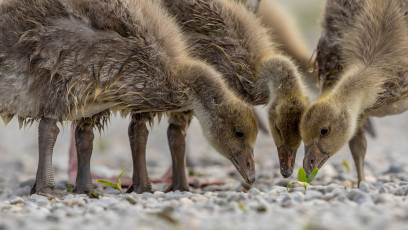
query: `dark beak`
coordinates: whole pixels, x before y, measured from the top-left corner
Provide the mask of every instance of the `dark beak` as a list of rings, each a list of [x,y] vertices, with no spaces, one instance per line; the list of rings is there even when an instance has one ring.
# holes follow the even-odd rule
[[[288,178],[293,172],[296,156],[297,149],[291,149],[285,145],[281,145],[283,146],[278,147],[278,155],[280,163],[280,170],[281,174],[284,178]]]
[[[233,164],[247,183],[251,185],[255,182],[255,164],[254,159],[253,150],[247,147],[244,151],[238,154],[232,155],[231,160]]]
[[[321,151],[316,144],[313,144],[309,146],[305,146],[305,155],[303,163],[303,166],[306,172],[307,176],[309,176],[312,171],[316,168],[321,168],[324,163],[329,159],[330,155]]]

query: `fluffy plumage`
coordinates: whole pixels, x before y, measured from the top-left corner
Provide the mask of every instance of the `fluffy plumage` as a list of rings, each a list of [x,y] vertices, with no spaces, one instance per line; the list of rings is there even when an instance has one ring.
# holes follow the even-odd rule
[[[224,75],[222,76],[229,88],[242,97],[249,103],[255,105],[269,104],[269,122],[271,131],[276,144],[282,155],[291,155],[291,163],[301,142],[298,126],[301,115],[307,103],[307,98],[304,91],[303,81],[296,68],[290,59],[280,54],[269,35],[268,30],[263,27],[258,19],[242,5],[228,0],[182,0],[178,1],[162,0],[169,12],[175,16],[178,23],[182,25],[183,31],[187,39],[187,43],[192,50],[192,55],[205,61],[213,66]],[[284,173],[286,177],[291,174],[291,170]]]
[[[339,150],[349,140],[351,149],[356,138],[360,138],[361,146],[365,143],[364,133],[361,128],[361,121],[368,116],[382,116],[400,113],[407,110],[408,82],[407,73],[408,55],[408,22],[406,14],[407,6],[406,1],[398,0],[359,1],[355,0],[328,0],[326,7],[326,12],[324,25],[325,31],[319,43],[318,60],[320,76],[324,81],[324,85],[329,88],[319,98],[308,107],[302,119],[301,126],[301,132],[307,151],[304,162],[304,166],[309,171],[316,167],[321,167],[328,158]],[[346,11],[352,17],[348,20],[344,21],[337,19],[343,17]],[[353,154],[353,156],[361,155],[364,160],[365,148]],[[363,172],[359,170],[359,180],[364,179]],[[325,42],[331,40],[332,46],[326,47]]]
[[[53,121],[77,120],[84,128],[76,130],[76,136],[87,138],[87,145],[80,147],[86,150],[86,154],[93,152],[89,145],[93,139],[91,126],[99,125],[103,128],[103,122],[109,117],[109,111],[118,111],[135,114],[154,114],[172,111],[184,111],[194,109],[198,118],[203,125],[203,129],[215,147],[228,158],[233,160],[242,153],[252,153],[257,133],[257,125],[252,109],[227,89],[219,73],[208,65],[189,56],[178,26],[159,5],[150,0],[111,0],[107,1],[91,0],[4,0],[0,6],[0,115],[7,119],[15,115],[22,119],[48,120],[43,126],[45,130],[53,126]],[[237,129],[245,133],[245,138],[238,139],[234,136]],[[234,162],[242,174],[248,165]],[[253,177],[254,169],[252,165],[246,179]],[[145,126],[134,132],[147,134]],[[85,191],[90,188],[81,188],[76,191]],[[77,147],[83,140],[77,140]],[[89,166],[88,158],[84,164]],[[91,179],[81,178],[83,182]]]

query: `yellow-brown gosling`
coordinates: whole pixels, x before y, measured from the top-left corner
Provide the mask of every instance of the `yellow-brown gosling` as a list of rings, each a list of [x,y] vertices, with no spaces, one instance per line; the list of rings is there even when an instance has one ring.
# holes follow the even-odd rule
[[[315,167],[319,168],[344,145],[348,142],[357,167],[358,177],[358,182],[364,180],[364,160],[367,145],[364,132],[362,128],[362,123],[368,116],[384,116],[402,113],[408,109],[408,79],[407,75],[408,51],[408,28],[406,12],[408,2],[401,0],[387,0],[367,1],[345,0],[328,0],[326,6],[325,27],[330,29],[324,33],[334,33],[336,45],[333,50],[320,50],[328,56],[318,55],[319,68],[326,68],[327,75],[322,75],[325,84],[332,84],[321,96],[308,107],[302,118],[300,129],[305,148],[304,167],[309,174]],[[332,70],[336,69],[335,65],[342,65],[342,72],[330,74]],[[348,21],[339,20],[343,15],[352,18]]]

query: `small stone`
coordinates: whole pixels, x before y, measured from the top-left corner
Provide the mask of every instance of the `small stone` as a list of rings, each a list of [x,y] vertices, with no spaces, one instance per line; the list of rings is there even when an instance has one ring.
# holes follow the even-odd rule
[[[404,186],[399,188],[398,188],[393,191],[393,194],[397,196],[405,196],[407,194],[407,190],[406,186]]]
[[[162,197],[166,194],[164,192],[160,191],[155,191],[154,194],[154,196],[161,197]]]
[[[241,192],[238,196],[237,201],[244,201],[248,199],[246,195],[244,195],[246,194]]]
[[[138,202],[134,199],[130,197],[124,197],[123,199],[130,203],[132,205],[138,204],[136,203]]]
[[[375,203],[390,203],[394,200],[394,196],[392,194],[386,193],[382,193],[384,194],[379,194],[375,200],[374,199]]]
[[[151,193],[147,192],[145,192],[141,195],[141,199],[146,200],[148,200],[150,198],[155,198],[155,195]]]
[[[229,194],[229,192],[226,192],[222,191],[215,194],[217,194],[217,197],[222,198],[224,198],[228,196]]]
[[[349,200],[354,200],[355,197],[360,193],[362,193],[357,189],[352,189],[347,195],[347,196]]]
[[[367,193],[369,192],[369,186],[366,182],[362,181],[361,180],[359,187],[360,191]]]
[[[225,199],[217,198],[215,201],[215,203],[221,206],[226,206],[228,203],[229,202]]]
[[[284,207],[288,207],[292,206],[293,202],[292,198],[288,195],[287,195],[282,199],[281,204],[281,206]]]
[[[239,196],[239,194],[234,192],[235,193],[231,193],[225,198],[229,201],[227,202],[236,201],[237,201]]]
[[[100,194],[95,190],[93,190],[87,194],[88,197],[92,199],[98,199]]]
[[[274,203],[278,200],[276,198],[272,196],[268,196],[267,198],[266,196],[266,201],[270,203]]]
[[[345,188],[346,187],[333,183],[329,185],[328,185],[325,190],[326,193],[332,192],[333,190],[338,189],[342,189],[344,192]]]
[[[352,181],[348,180],[346,180],[342,182],[342,185],[347,188],[351,188],[353,184]]]
[[[50,210],[44,207],[38,207],[37,212],[36,212],[38,215],[39,216],[45,217],[50,214]]]
[[[343,204],[346,200],[347,202],[347,196],[343,194],[342,195],[338,195],[335,199],[336,201],[343,202]]]
[[[193,206],[194,204],[194,202],[188,198],[185,197],[180,199],[180,203],[186,206]]]
[[[284,187],[280,186],[275,186],[275,185],[270,188],[271,191],[270,192],[275,191],[278,193],[276,194],[283,193],[287,193],[287,188],[285,185]]]
[[[256,211],[259,213],[265,213],[267,211],[267,207],[264,205],[260,205],[256,207]]]
[[[360,204],[367,203],[368,201],[368,203],[372,202],[372,201],[369,195],[365,193],[361,192],[359,192],[354,198],[353,200],[357,203]]]
[[[392,181],[391,180],[391,176],[389,175],[383,175],[379,177],[378,176],[378,180],[384,183]]]
[[[268,192],[267,195],[269,197],[274,196],[272,197],[277,197],[278,195],[278,191],[276,190],[272,190]]]
[[[171,207],[178,207],[180,204],[180,202],[176,200],[170,200],[169,204],[170,204]]]
[[[205,192],[204,196],[208,198],[212,197],[213,196],[213,192],[209,191],[210,192]]]
[[[50,204],[49,203],[49,201],[47,197],[35,194],[33,194],[30,196],[30,200],[38,205],[43,206]]]
[[[305,194],[305,200],[307,201],[318,198],[320,198],[324,195],[321,192],[313,190],[307,190]]]
[[[208,199],[207,197],[203,196],[199,195],[201,196],[194,196],[191,198],[194,202],[199,203],[203,203],[207,201]]]
[[[290,195],[293,199],[295,201],[300,203],[304,201],[305,200],[305,196],[302,192],[296,191],[298,192],[294,192],[290,193]]]
[[[102,206],[98,205],[95,205],[93,206],[90,208],[89,207],[89,212],[95,214],[95,213],[99,213],[105,210],[104,209]]]
[[[384,174],[395,173],[402,173],[406,171],[404,169],[400,167],[395,165],[391,165],[389,168]]]
[[[67,216],[71,217],[78,216],[82,216],[84,213],[84,209],[83,209],[76,207],[73,207],[69,208],[66,210],[67,214]]]
[[[380,188],[384,183],[385,182],[379,181],[376,182],[371,185],[376,188]]]
[[[408,185],[408,182],[406,181],[402,181],[398,183],[398,186],[404,186]]]
[[[52,212],[52,215],[58,217],[60,219],[64,218],[66,215],[66,213],[65,208],[61,207],[63,208],[54,209]]]
[[[261,194],[260,190],[256,188],[252,188],[249,190],[249,194],[253,196],[257,196]]]
[[[15,205],[20,204],[24,204],[24,200],[20,197],[17,197],[9,201],[11,203],[9,204]]]
[[[179,199],[183,198],[182,194],[178,193],[174,193],[170,192],[166,194],[165,199],[166,200],[181,200]]]
[[[326,189],[326,187],[321,185],[317,185],[315,186],[309,186],[307,190],[310,191],[317,191],[323,194],[324,194],[324,193]]]
[[[383,187],[382,186],[379,190],[379,193],[388,193],[388,192],[387,188]]]
[[[48,215],[46,218],[47,221],[55,222],[59,222],[60,218],[58,216],[52,215]]]

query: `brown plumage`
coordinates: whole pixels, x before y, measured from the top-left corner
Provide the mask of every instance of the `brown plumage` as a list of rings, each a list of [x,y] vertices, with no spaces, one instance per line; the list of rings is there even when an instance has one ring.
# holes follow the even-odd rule
[[[94,122],[109,116],[108,111],[120,111],[134,114],[132,123],[136,133],[146,139],[148,134],[145,124],[150,114],[194,109],[206,135],[217,149],[225,156],[230,159],[246,179],[253,177],[253,162],[245,161],[244,165],[235,159],[252,152],[257,132],[257,125],[252,109],[229,91],[221,80],[219,74],[208,65],[195,59],[188,55],[184,41],[177,26],[157,4],[149,0],[115,0],[107,1],[91,0],[87,1],[73,0],[7,0],[0,3],[0,115],[7,119],[15,115],[22,119],[31,119],[40,120],[40,158],[36,184],[31,192],[54,195],[51,162],[52,150],[58,132],[57,121],[75,120],[81,124],[76,130],[77,146],[80,161],[76,188],[76,192],[87,192],[92,188],[89,171],[89,161],[92,150],[93,130]],[[235,138],[237,130],[245,134],[244,138]],[[143,144],[136,151],[144,155]],[[143,177],[147,178],[147,172]]]
[[[366,149],[366,140],[360,122],[369,116],[383,116],[401,113],[408,109],[408,77],[407,73],[408,55],[408,35],[407,2],[400,0],[359,1],[355,0],[328,0],[326,7],[326,12],[324,26],[325,31],[318,48],[318,55],[319,75],[327,89],[319,98],[308,107],[302,119],[301,126],[301,134],[306,147],[304,165],[308,173],[316,167],[321,167],[329,157],[336,153],[348,141],[358,170],[359,181],[364,180],[363,166]],[[351,15],[347,21],[339,20],[344,15]],[[324,43],[333,45],[327,47]]]
[[[255,105],[269,105],[268,114],[271,132],[279,151],[279,158],[283,161],[290,161],[289,168],[282,169],[282,174],[286,177],[292,173],[295,155],[301,141],[298,126],[301,115],[307,103],[307,98],[305,94],[302,80],[295,66],[290,59],[280,54],[271,40],[266,29],[261,24],[257,18],[242,5],[226,0],[183,0],[179,1],[163,0],[164,4],[171,14],[175,16],[182,28],[187,39],[187,43],[192,50],[192,55],[206,61],[220,71],[224,80],[233,91],[242,97],[249,103]]]

